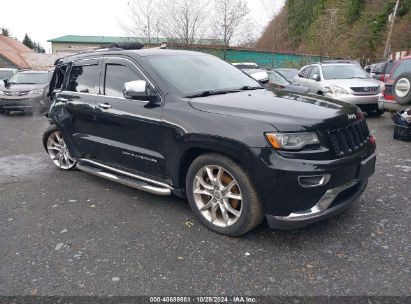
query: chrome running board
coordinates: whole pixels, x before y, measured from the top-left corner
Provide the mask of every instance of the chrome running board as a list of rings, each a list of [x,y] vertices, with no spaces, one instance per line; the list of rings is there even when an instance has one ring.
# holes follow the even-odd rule
[[[137,175],[114,168],[108,166],[97,162],[86,159],[79,159],[76,167],[80,170],[105,179],[112,181],[137,189],[145,191],[151,193],[164,196],[171,195],[172,187],[166,184],[153,180]]]

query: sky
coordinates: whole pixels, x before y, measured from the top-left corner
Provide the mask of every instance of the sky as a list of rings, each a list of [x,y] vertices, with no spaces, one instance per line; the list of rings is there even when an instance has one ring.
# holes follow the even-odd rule
[[[50,52],[51,46],[46,40],[66,35],[85,35],[108,36],[126,36],[126,34],[119,24],[127,15],[127,11],[128,3],[133,0],[32,0],[11,0],[13,1],[0,0],[0,4],[8,9],[0,9],[0,27],[4,27],[8,28],[12,36],[21,41],[26,33],[34,40],[39,42],[46,50],[46,52]],[[285,0],[246,0],[251,11],[251,15],[256,21],[259,28],[263,30],[270,18],[268,11],[273,11],[273,2],[275,5],[275,11],[278,11],[282,6]]]

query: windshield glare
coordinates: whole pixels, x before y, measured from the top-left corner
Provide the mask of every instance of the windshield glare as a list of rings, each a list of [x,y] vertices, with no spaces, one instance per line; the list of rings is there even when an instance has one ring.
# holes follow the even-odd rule
[[[182,96],[187,96],[207,91],[219,91],[240,89],[244,87],[260,87],[259,83],[248,76],[235,67],[215,57],[208,55],[174,55],[172,56],[156,56],[148,57],[148,61],[152,68],[158,73],[162,80],[176,89],[178,94]]]
[[[291,79],[295,78],[298,74],[298,70],[279,70],[278,72],[282,74],[285,78],[290,79]]]
[[[13,76],[9,81],[10,83],[19,84],[46,84],[48,81],[48,73],[46,72],[44,73],[18,73]]]
[[[275,83],[285,86],[289,85],[290,84],[284,77],[273,71],[269,71],[271,72],[268,72],[269,81]]]
[[[370,77],[367,72],[366,73],[363,69],[356,65],[328,65],[326,66],[322,66],[322,70],[324,78],[325,79],[356,79],[354,78],[361,79],[366,79],[370,78]]]
[[[0,80],[7,79],[9,79],[15,74],[11,71],[0,71]]]

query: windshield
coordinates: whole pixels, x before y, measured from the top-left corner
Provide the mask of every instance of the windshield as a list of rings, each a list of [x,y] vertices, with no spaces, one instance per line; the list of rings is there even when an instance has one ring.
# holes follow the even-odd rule
[[[261,87],[259,83],[248,76],[230,64],[223,61],[213,56],[207,55],[174,55],[172,56],[156,56],[148,57],[148,62],[161,78],[165,82],[169,84],[178,91],[181,96],[188,96],[207,91],[224,91],[240,89],[246,87]]]
[[[323,67],[322,65],[322,70],[324,78],[325,79],[329,80],[330,79],[369,79],[370,77],[366,71],[365,71],[360,67],[356,65],[324,65]]]
[[[0,71],[0,80],[7,79],[9,79],[15,74],[11,71]]]
[[[268,74],[269,82],[275,83],[278,84],[285,86],[289,85],[290,84],[283,76],[278,73],[274,71],[269,71]]]
[[[287,70],[280,70],[282,69],[278,70],[278,72],[284,76],[287,80],[291,80],[295,78],[298,74],[298,70],[291,70],[293,69]]]
[[[18,73],[13,76],[9,81],[9,83],[18,84],[45,84],[49,81],[47,72],[43,72],[45,73]]]

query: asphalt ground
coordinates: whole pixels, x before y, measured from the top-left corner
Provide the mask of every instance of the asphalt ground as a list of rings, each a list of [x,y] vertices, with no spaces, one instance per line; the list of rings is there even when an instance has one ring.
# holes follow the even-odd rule
[[[0,116],[0,295],[254,295],[286,295],[309,296],[317,295],[394,296],[411,295],[410,262],[411,143],[392,140],[393,126],[388,115],[368,120],[370,129],[376,138],[378,159],[375,175],[370,179],[368,188],[356,204],[349,210],[332,218],[299,230],[289,231],[274,231],[269,229],[266,223],[241,238],[227,238],[209,231],[194,218],[187,201],[173,197],[159,197],[98,178],[79,171],[64,172],[54,166],[43,149],[40,136],[49,123],[43,116]]]

